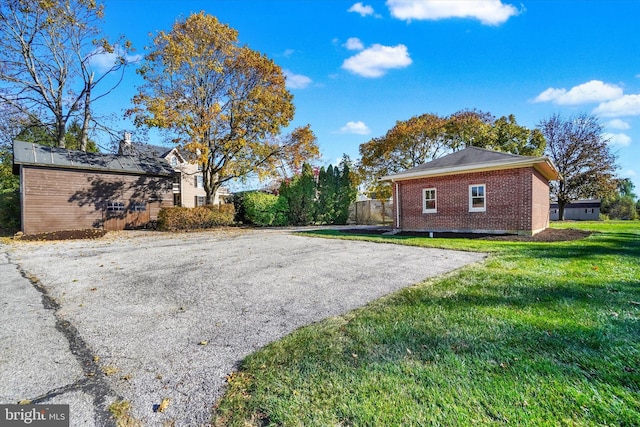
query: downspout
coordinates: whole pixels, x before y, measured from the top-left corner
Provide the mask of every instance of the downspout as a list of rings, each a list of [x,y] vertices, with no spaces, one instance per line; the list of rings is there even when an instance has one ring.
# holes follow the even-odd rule
[[[396,198],[395,202],[396,208],[396,228],[398,229],[402,228],[400,226],[400,206],[401,208],[400,199],[399,186],[398,182],[395,182],[395,194]]]

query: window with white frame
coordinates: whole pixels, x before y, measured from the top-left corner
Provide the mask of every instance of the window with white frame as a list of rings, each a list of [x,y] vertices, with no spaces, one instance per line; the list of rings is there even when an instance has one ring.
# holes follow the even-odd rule
[[[205,196],[195,196],[195,202],[196,206],[205,206]]]
[[[482,212],[486,211],[486,184],[477,184],[475,185],[469,185],[469,212]]]
[[[173,168],[176,168],[178,165],[178,158],[176,156],[172,156],[170,160],[170,163]]]
[[[196,188],[204,188],[203,183],[203,176],[201,175],[196,175],[195,178],[195,184]]]
[[[427,188],[423,190],[423,213],[437,213],[437,208],[436,189],[434,188]]]

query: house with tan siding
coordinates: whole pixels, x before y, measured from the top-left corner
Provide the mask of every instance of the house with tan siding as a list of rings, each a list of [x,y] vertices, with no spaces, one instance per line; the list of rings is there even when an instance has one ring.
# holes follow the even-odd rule
[[[125,133],[124,139],[120,141],[119,150],[119,154],[135,156],[152,157],[164,159],[176,173],[174,176],[174,181],[172,189],[174,206],[190,207],[203,206],[206,204],[206,193],[204,187],[202,168],[195,161],[194,157],[187,152],[181,151],[177,147],[172,148],[162,147],[149,144],[131,142],[130,133]],[[225,197],[231,195],[226,187],[220,187],[214,196],[214,200],[213,204],[217,205],[225,202]]]
[[[28,234],[78,229],[97,228],[112,230],[143,226],[156,219],[160,208],[173,206],[173,182],[175,173],[166,161],[159,158],[84,152],[45,146],[37,144],[15,141],[13,147],[14,157],[13,172],[20,176],[20,196],[22,232]]]
[[[549,226],[549,181],[559,179],[559,173],[548,157],[521,156],[473,147],[472,146],[399,173],[380,178],[392,184],[394,204],[394,227],[399,230],[411,231],[510,234],[534,235]]]

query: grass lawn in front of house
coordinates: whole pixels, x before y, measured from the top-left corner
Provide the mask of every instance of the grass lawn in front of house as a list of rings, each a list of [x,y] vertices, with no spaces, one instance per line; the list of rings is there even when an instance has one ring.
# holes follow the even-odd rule
[[[444,425],[499,424],[532,425],[640,425],[640,222],[593,222],[570,224],[596,232],[584,240],[546,243],[388,236],[340,236],[333,232],[330,237],[356,239],[487,252],[491,254],[485,262],[412,286],[352,312],[305,327],[247,357],[238,371],[229,376],[227,394],[220,400],[214,418],[215,425]]]

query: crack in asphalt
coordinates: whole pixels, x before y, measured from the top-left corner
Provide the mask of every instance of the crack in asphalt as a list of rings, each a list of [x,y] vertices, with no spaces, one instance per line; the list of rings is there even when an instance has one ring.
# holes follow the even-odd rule
[[[8,262],[16,267],[22,276],[29,281],[36,290],[41,293],[41,301],[45,310],[52,310],[56,321],[55,327],[68,341],[69,349],[80,365],[84,373],[85,377],[71,384],[51,390],[40,396],[29,399],[33,404],[41,403],[53,397],[72,391],[81,391],[90,395],[93,399],[94,418],[96,425],[108,427],[115,427],[116,423],[110,412],[106,408],[107,395],[115,396],[118,401],[123,399],[110,386],[104,377],[104,373],[94,359],[94,355],[75,327],[69,322],[61,318],[58,313],[60,305],[48,292],[38,278],[25,271],[20,264],[12,261],[7,254]]]

